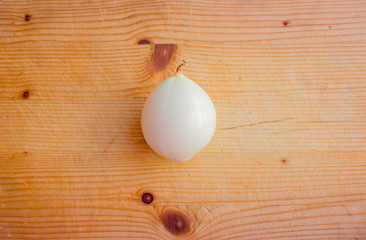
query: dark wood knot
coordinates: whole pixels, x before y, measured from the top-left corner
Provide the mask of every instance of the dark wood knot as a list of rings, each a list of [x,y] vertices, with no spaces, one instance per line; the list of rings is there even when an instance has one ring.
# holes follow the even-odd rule
[[[23,92],[22,97],[24,99],[25,99],[29,98],[30,94],[28,90],[27,90]]]
[[[138,41],[139,46],[140,45],[148,44],[152,43],[148,40],[146,39],[142,39]]]
[[[162,214],[161,218],[165,228],[170,232],[173,234],[177,235],[181,235],[186,233],[189,232],[190,228],[190,223],[188,217],[184,214],[178,211],[171,210],[167,210]]]
[[[152,203],[154,198],[152,194],[150,193],[144,193],[141,198],[143,203],[148,204]]]
[[[31,17],[29,14],[26,14],[24,17],[25,21],[29,21]]]

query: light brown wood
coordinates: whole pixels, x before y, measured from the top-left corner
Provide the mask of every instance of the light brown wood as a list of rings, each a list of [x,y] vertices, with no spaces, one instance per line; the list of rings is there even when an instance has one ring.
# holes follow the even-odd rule
[[[0,8],[0,239],[309,239],[366,239],[366,5],[364,1],[155,1],[86,1],[18,1],[1,0]],[[210,144],[193,159],[185,163],[175,163],[158,156],[145,143],[140,127],[140,116],[143,104],[151,90],[174,71],[183,58],[190,64],[184,69],[185,75],[200,84],[213,99],[217,113],[217,130]],[[146,191],[155,197],[150,205],[142,203],[141,197]]]

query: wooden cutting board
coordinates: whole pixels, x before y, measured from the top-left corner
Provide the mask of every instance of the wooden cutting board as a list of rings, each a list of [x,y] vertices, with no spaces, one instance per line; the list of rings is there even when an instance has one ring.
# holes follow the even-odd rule
[[[0,239],[309,239],[366,239],[366,1],[161,1],[72,0],[38,1],[0,0]],[[195,81],[211,96],[217,110],[217,127],[214,137],[207,147],[186,164],[172,162],[155,154],[144,141],[140,126],[140,117],[143,104],[149,94],[159,83],[172,74],[184,58],[189,64],[184,70],[186,76]]]

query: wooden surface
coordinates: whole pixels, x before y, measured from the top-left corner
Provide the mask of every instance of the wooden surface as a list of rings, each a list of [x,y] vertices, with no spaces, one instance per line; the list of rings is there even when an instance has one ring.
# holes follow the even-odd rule
[[[161,1],[72,0],[36,1],[0,0],[0,239],[309,239],[366,239],[366,1],[352,1]],[[217,129],[211,143],[191,161],[182,164],[171,162],[155,154],[145,142],[140,127],[140,116],[143,104],[151,90],[173,72],[183,58],[190,64],[185,68],[185,75],[200,84],[212,98],[217,112]],[[141,201],[142,193],[151,193],[154,199],[150,205]]]

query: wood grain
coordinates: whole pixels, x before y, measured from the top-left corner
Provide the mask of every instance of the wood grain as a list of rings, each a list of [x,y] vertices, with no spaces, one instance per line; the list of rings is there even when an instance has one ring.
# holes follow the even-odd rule
[[[0,239],[322,239],[366,239],[366,4],[362,1],[152,1],[79,0],[31,1],[1,0],[0,8]],[[144,141],[139,122],[143,104],[151,90],[173,72],[183,58],[189,63],[184,73],[204,88],[213,100],[217,113],[217,130],[210,144],[192,160],[183,164],[171,162],[155,154]],[[143,193],[151,193],[154,201],[147,205],[140,200]]]

